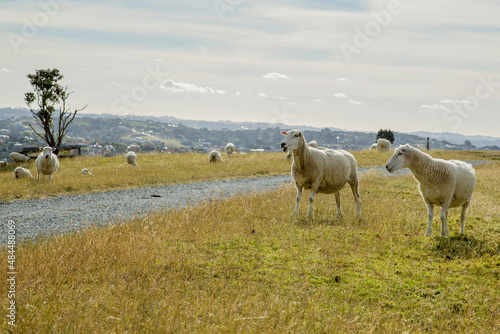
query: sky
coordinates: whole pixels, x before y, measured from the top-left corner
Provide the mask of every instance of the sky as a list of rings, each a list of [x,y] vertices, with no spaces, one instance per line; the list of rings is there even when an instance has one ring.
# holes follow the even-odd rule
[[[365,1],[287,0],[266,1],[240,0],[210,0],[74,1],[68,0],[0,1],[0,107],[25,107],[24,94],[32,90],[26,75],[41,69],[58,68],[65,78],[60,82],[74,92],[68,100],[69,108],[87,107],[83,112],[166,116],[188,119],[274,122],[365,131],[387,128],[402,132],[423,131],[500,136],[500,0],[413,0]]]

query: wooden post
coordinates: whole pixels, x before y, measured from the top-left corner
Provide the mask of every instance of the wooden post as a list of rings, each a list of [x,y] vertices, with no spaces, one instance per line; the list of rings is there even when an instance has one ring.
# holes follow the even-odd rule
[[[426,148],[427,146],[427,151],[429,151],[430,145],[430,139],[431,138],[427,137],[427,144]]]

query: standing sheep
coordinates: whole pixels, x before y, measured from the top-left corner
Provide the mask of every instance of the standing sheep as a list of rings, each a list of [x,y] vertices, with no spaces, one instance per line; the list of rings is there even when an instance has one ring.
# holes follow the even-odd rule
[[[342,216],[341,209],[341,204],[340,191],[348,182],[351,187],[356,205],[357,217],[361,217],[361,205],[358,184],[357,163],[355,159],[349,152],[342,150],[320,149],[312,148],[307,145],[303,133],[299,130],[281,131],[285,137],[280,144],[284,152],[292,151],[293,155],[293,161],[291,169],[291,173],[294,179],[297,192],[296,207],[295,205],[294,215],[299,215],[299,204],[303,188],[311,189],[309,200],[310,203],[308,217],[312,218],[313,214],[313,202],[316,193],[335,194],[338,216]]]
[[[370,150],[377,150],[378,146],[378,145],[379,144],[375,143],[371,145]]]
[[[210,163],[215,162],[213,163],[217,162],[222,161],[222,159],[221,155],[218,151],[214,150],[212,150],[209,154],[208,158]]]
[[[377,141],[377,148],[378,150],[382,150],[386,151],[390,149],[391,147],[391,142],[388,140],[383,138],[379,138]]]
[[[447,217],[447,210],[451,207],[462,207],[461,216],[461,229],[460,234],[464,234],[465,220],[465,213],[470,203],[475,185],[476,181],[475,171],[470,164],[456,160],[450,160],[434,159],[429,155],[407,144],[396,149],[393,155],[386,165],[386,169],[391,173],[403,168],[407,168],[412,172],[415,179],[419,184],[418,188],[423,199],[428,208],[428,224],[425,236],[431,236],[431,225],[433,217],[433,205],[441,206],[441,212],[440,216],[441,224],[441,236],[448,236]]]
[[[59,162],[57,156],[52,152],[57,149],[46,146],[48,147],[40,148],[41,152],[38,156],[35,162],[35,164],[37,171],[37,180],[39,180],[41,174],[43,182],[45,179],[45,175],[49,175],[49,182],[51,181],[53,174],[57,171],[59,166]]]
[[[27,162],[31,159],[30,158],[24,155],[17,152],[11,152],[9,156],[11,159],[13,163],[19,162],[17,163]]]
[[[135,152],[131,151],[130,151],[126,154],[125,158],[127,163],[132,165],[133,166],[138,166],[138,164],[136,162],[137,156]]]
[[[228,143],[227,145],[226,143],[225,150],[228,155],[228,156],[233,153],[236,152],[236,149],[234,144],[232,143]]]
[[[22,167],[16,167],[16,168],[14,171],[14,175],[16,179],[20,178],[29,177],[32,179],[34,179],[30,171],[29,170]]]
[[[2,167],[7,166],[7,162],[4,160],[0,160],[0,167]]]

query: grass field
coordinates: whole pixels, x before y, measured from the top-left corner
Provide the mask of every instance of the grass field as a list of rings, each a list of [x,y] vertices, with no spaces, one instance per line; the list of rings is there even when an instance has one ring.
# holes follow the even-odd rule
[[[29,199],[89,192],[105,191],[200,181],[285,174],[290,172],[290,164],[286,161],[284,153],[245,154],[234,154],[229,157],[223,153],[223,162],[215,165],[208,163],[207,154],[138,154],[138,167],[133,167],[125,163],[124,156],[108,157],[81,157],[61,159],[60,166],[51,183],[36,182],[30,179],[15,180],[13,172],[16,166],[28,168],[36,178],[36,169],[33,161],[17,165],[12,164],[7,167],[0,168],[0,182],[1,186],[0,201],[9,201],[19,199]],[[489,160],[500,159],[498,152],[468,151],[432,151],[432,156],[449,159],[456,158],[464,160]],[[358,161],[359,167],[384,166],[393,152],[362,151],[353,153]],[[81,168],[89,168],[95,176],[84,176],[81,172]]]
[[[306,220],[307,200],[302,201],[300,218],[290,218],[295,202],[295,190],[290,186],[267,192],[210,201],[200,206],[150,214],[143,218],[103,228],[91,228],[77,233],[49,238],[36,243],[24,242],[17,247],[17,309],[16,332],[99,333],[129,332],[246,333],[497,333],[500,325],[500,163],[476,166],[477,185],[467,217],[465,236],[459,236],[459,210],[451,209],[449,215],[450,238],[440,238],[437,218],[433,225],[433,238],[424,237],[427,217],[426,209],[411,175],[391,176],[374,171],[363,174],[359,180],[364,219],[354,220],[355,209],[350,189],[342,190],[344,219],[335,219],[335,201],[332,195],[317,195],[315,202],[315,220]],[[365,152],[356,155],[361,166],[384,163],[389,157]],[[200,162],[209,178],[223,166],[213,167]],[[259,159],[276,159],[280,165],[285,156],[279,155],[260,155]],[[2,304],[7,305],[6,284],[0,286]],[[479,155],[471,157],[463,155],[462,159],[479,160]],[[0,326],[3,332],[9,330],[5,320]],[[240,156],[233,163],[252,156]],[[0,257],[8,258],[4,247]],[[144,156],[138,162],[146,165]],[[135,173],[131,168],[122,173]]]

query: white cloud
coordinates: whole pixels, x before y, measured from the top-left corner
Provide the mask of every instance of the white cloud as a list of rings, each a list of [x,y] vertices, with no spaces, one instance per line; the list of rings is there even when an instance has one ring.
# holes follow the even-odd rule
[[[273,99],[286,100],[287,98],[288,97],[278,96],[272,96]]]
[[[263,78],[268,79],[289,79],[289,77],[287,75],[274,72],[273,72],[271,73],[270,73],[263,75]]]
[[[9,69],[5,68],[1,68],[0,71],[0,73],[10,73],[11,71]]]
[[[364,103],[360,101],[355,101],[351,99],[348,101],[348,103],[356,105],[360,105]]]
[[[441,110],[445,111],[449,110],[449,109],[442,105],[438,104],[433,104],[431,105],[421,105],[420,108],[431,109],[437,110]]]
[[[347,79],[343,78],[337,78],[337,81],[347,81]]]
[[[347,98],[347,96],[345,94],[341,93],[335,93],[333,96],[337,98]]]
[[[315,99],[314,102],[321,102],[321,99]]]
[[[176,93],[189,92],[217,94],[226,94],[226,91],[218,89],[216,90],[210,87],[206,86],[198,86],[192,83],[179,82],[175,82],[175,81],[171,79],[166,79],[168,80],[163,81],[159,88],[169,92]]]
[[[239,91],[238,91],[234,94],[237,96],[242,96],[242,93]]]
[[[259,94],[257,95],[263,98],[267,98],[269,96],[267,94],[262,92],[258,92],[257,94]]]

